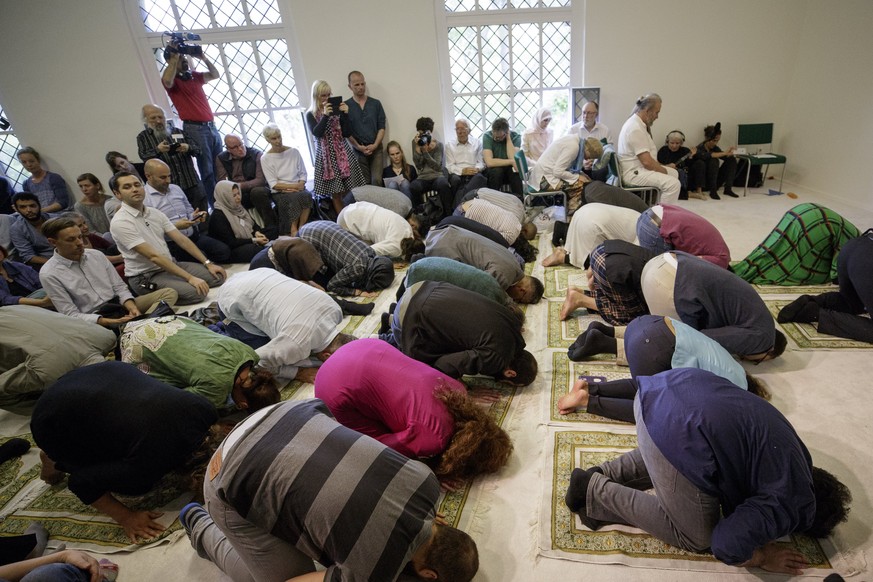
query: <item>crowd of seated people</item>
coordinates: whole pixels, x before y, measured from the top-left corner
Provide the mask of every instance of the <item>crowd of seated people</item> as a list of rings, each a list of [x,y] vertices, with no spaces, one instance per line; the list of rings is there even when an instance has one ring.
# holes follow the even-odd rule
[[[593,324],[568,349],[575,362],[605,353],[630,366],[633,379],[603,384],[581,378],[558,403],[560,415],[582,410],[637,424],[639,449],[597,467],[573,470],[565,502],[591,530],[613,522],[631,524],[685,550],[710,551],[725,563],[793,573],[803,560],[771,543],[795,531],[823,537],[845,518],[850,494],[834,477],[815,468],[803,441],[770,403],[758,382],[744,373],[738,360],[761,363],[782,355],[787,342],[749,281],[777,274],[783,248],[796,263],[839,283],[839,292],[802,297],[781,311],[779,322],[815,323],[821,332],[873,343],[869,322],[871,237],[823,207],[799,209],[783,220],[816,212],[844,226],[839,234],[819,236],[813,265],[801,243],[811,229],[796,229],[795,240],[768,240],[742,263],[729,268],[730,252],[714,225],[673,201],[722,187],[729,197],[737,164],[732,149],[719,150],[719,125],[707,127],[702,145],[684,150],[678,130],[667,135],[667,153],[656,151],[650,132],[663,104],[656,93],[639,98],[616,143],[623,182],[660,188],[663,202],[650,208],[634,194],[603,182],[597,164],[611,133],[596,121],[598,104],[586,103],[582,121],[557,140],[549,128],[553,111],[540,108],[522,135],[498,117],[479,140],[465,119],[455,120],[456,139],[444,144],[435,137],[433,119],[418,118],[408,163],[399,141],[390,141],[384,157],[385,113],[358,70],[348,74],[349,100],[334,98],[326,81],[315,81],[306,120],[316,144],[312,188],[298,149],[284,144],[278,125],[262,129],[270,148],[262,152],[233,134],[218,136],[201,87],[218,76],[207,57],[169,52],[163,82],[184,124],[177,129],[154,104],[142,107],[143,130],[137,137],[140,167],[118,151],[108,152],[110,196],[92,172],[78,176],[82,199],[74,204],[63,178],[44,169],[38,151],[24,147],[17,155],[30,175],[23,192],[12,194],[11,250],[0,244],[0,329],[34,331],[34,350],[17,350],[6,331],[1,350],[18,366],[0,387],[0,402],[38,397],[30,422],[46,483],[62,482],[84,503],[115,520],[135,544],[164,534],[153,509],[133,510],[115,496],[143,494],[168,472],[184,472],[206,500],[183,508],[180,519],[195,549],[235,579],[285,579],[313,573],[315,560],[342,574],[390,580],[405,568],[425,579],[450,569],[454,580],[470,580],[479,567],[475,543],[464,533],[442,524],[435,509],[441,481],[447,489],[504,467],[512,454],[512,440],[480,406],[498,397],[470,377],[521,387],[536,383],[539,367],[524,338],[525,304],[539,303],[545,285],[524,270],[537,254],[513,156],[525,150],[537,187],[572,191],[573,211],[561,242],[542,265],[585,269],[589,288],[570,287],[560,313],[562,320],[584,307],[613,325]],[[344,314],[369,314],[368,300],[393,285],[399,261],[411,263],[377,338],[358,339],[341,328]],[[202,303],[217,289],[218,322],[208,327],[175,312],[176,306]],[[290,381],[314,383],[316,399],[281,403],[280,388]],[[33,363],[52,350],[64,351],[49,373],[33,377]],[[86,555],[60,554],[56,561],[85,572],[96,567]],[[694,433],[694,419],[731,434],[731,442]],[[782,440],[788,453],[776,455],[753,437],[761,432]],[[762,455],[773,469],[748,479],[743,468]],[[733,470],[719,481],[700,466],[725,460]],[[229,435],[218,419],[239,410],[243,417]],[[630,485],[653,481],[662,505]],[[250,269],[228,277],[227,263],[245,263]],[[191,73],[191,59],[201,59],[209,72]],[[662,487],[664,474],[682,485],[677,491]],[[374,533],[367,522],[374,519],[391,524]],[[349,531],[339,542],[331,537],[337,526]],[[664,422],[679,409],[683,423]],[[792,284],[794,272],[776,282]]]

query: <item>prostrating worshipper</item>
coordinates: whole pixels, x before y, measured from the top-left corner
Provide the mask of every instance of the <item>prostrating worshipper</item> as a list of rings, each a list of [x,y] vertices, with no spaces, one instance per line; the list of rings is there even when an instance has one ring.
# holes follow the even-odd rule
[[[478,569],[478,555],[475,543],[465,532],[441,524],[435,512],[441,489],[435,476],[423,463],[409,459],[376,440],[338,424],[321,400],[286,401],[249,418],[234,429],[209,462],[210,477],[204,483],[205,507],[189,503],[179,515],[197,554],[212,561],[235,582],[313,582],[325,580],[354,580],[395,581],[405,571],[416,578],[470,582]],[[316,573],[314,560],[328,569]]]
[[[699,215],[679,206],[667,204],[652,206],[641,214],[637,223],[637,237],[641,247],[658,254],[672,250],[679,250],[697,256],[727,270],[730,260],[730,251],[721,234],[714,225]]]
[[[864,234],[845,243],[839,253],[837,266],[839,291],[826,293],[815,296],[804,295],[783,308],[776,319],[780,322],[817,323],[817,329],[821,333],[873,344],[873,320],[860,314],[873,314],[873,229],[868,229]]]
[[[847,487],[825,470],[813,466],[809,451],[786,418],[770,403],[709,372],[695,369],[679,369],[637,378],[638,393],[634,402],[638,448],[602,465],[573,470],[565,501],[570,511],[577,513],[586,527],[595,530],[610,522],[634,526],[671,545],[693,552],[711,552],[715,558],[729,565],[799,575],[807,564],[803,555],[775,541],[794,532],[818,538],[827,537],[847,516],[852,496]],[[643,490],[653,486],[655,496]]]
[[[8,259],[9,253],[5,247],[0,244],[0,306],[13,305],[27,305],[48,308],[52,306],[50,298],[41,290],[42,286],[39,277],[39,273],[32,268],[25,264],[14,261]]]
[[[382,187],[371,185],[364,185],[352,189],[346,196],[343,201],[346,206],[358,202],[368,202],[392,211],[404,218],[408,217],[413,210],[410,198],[401,192],[392,188]]]
[[[266,248],[262,249],[251,261],[249,270],[260,268],[270,268],[296,280],[305,282],[319,289],[323,290],[329,279],[327,269],[317,249],[310,243],[299,237],[280,237]]]
[[[485,411],[474,402],[463,383],[405,355],[396,348],[379,339],[362,339],[341,347],[320,367],[315,379],[315,397],[323,401],[340,424],[369,436],[412,459],[420,458],[431,467],[441,481],[451,482],[495,472],[505,465],[512,450],[512,444],[508,436]]]
[[[499,232],[508,245],[527,262],[535,261],[537,249],[530,244],[527,235],[530,231],[525,231],[522,224],[513,213],[498,206],[484,199],[474,198],[461,204],[456,214],[489,227]],[[535,226],[531,225],[535,233]]]
[[[512,310],[478,294],[444,282],[424,281],[409,286],[394,310],[391,320],[391,332],[385,338],[408,356],[431,366],[453,378],[469,375],[486,375],[515,386],[526,386],[534,381],[537,371],[537,362],[533,355],[524,349],[526,345],[521,333],[521,322]]]
[[[117,576],[118,566],[104,558],[99,562],[91,556],[79,550],[68,550],[64,549],[50,554],[0,566],[0,579],[21,582],[93,582],[108,579],[105,574],[111,571]]]
[[[204,397],[217,409],[235,408],[252,412],[279,401],[279,393],[274,375],[260,362],[261,358],[254,349],[240,341],[212,331],[187,318],[172,316],[131,322],[126,325],[120,339],[122,361],[135,365],[155,379]]]
[[[407,287],[422,281],[442,281],[477,293],[500,304],[509,306],[514,305],[512,298],[504,291],[495,278],[486,272],[480,269],[453,259],[441,257],[424,257],[411,264],[407,270],[406,275],[397,292],[397,300],[401,298]]]
[[[475,234],[485,238],[497,244],[503,248],[509,249],[521,266],[525,261],[510,249],[510,245],[500,233],[492,227],[465,217],[462,213],[457,213],[450,216],[445,217],[436,224],[433,230],[439,230],[449,226],[453,226]]]
[[[394,266],[390,258],[379,255],[368,245],[335,223],[328,221],[316,221],[305,224],[300,230],[299,237],[315,247],[331,274],[324,288],[329,292],[344,296],[376,297],[379,291],[390,286],[394,279]]]
[[[632,209],[598,203],[591,203],[583,206],[576,212],[566,233],[566,240],[563,246],[557,246],[553,252],[541,262],[545,267],[569,264],[584,270],[590,254],[598,245],[607,240],[621,240],[629,242],[637,242],[636,227],[640,213]]]
[[[230,250],[230,261],[236,263],[248,263],[269,243],[270,237],[264,233],[264,229],[261,225],[257,224],[241,202],[241,192],[238,185],[228,180],[220,180],[215,187],[215,206],[209,222],[209,233],[212,238],[227,245]],[[275,229],[271,229],[270,234],[275,238]]]
[[[561,321],[570,318],[575,310],[582,308],[597,312],[609,323],[616,325],[626,325],[637,317],[648,314],[649,311],[644,299],[641,284],[642,272],[647,262],[657,255],[632,243],[620,240],[607,240],[596,247],[590,256],[590,268],[586,271],[590,295],[574,285],[569,286],[560,313]]]
[[[419,233],[420,224],[416,216],[411,215],[406,219],[389,210],[368,202],[356,202],[344,208],[338,215],[337,224],[370,245],[376,254],[392,258],[401,258],[405,261],[409,261],[412,254],[424,252],[424,244]]]
[[[473,266],[487,272],[494,277],[503,289],[518,303],[537,303],[542,297],[544,286],[540,280],[525,274],[511,252],[499,245],[483,237],[456,226],[449,226],[431,231],[426,240],[426,256],[450,258]]]
[[[163,300],[171,309],[175,304],[178,296],[175,290],[166,288],[135,297],[106,256],[98,250],[86,249],[81,229],[73,219],[61,217],[48,220],[43,226],[43,233],[55,249],[55,254],[43,267],[39,274],[40,281],[53,305],[58,312],[106,327],[117,327],[144,313],[151,313]]]
[[[658,149],[651,135],[651,127],[658,118],[662,105],[662,98],[654,92],[639,98],[636,102],[633,113],[624,124],[620,132],[617,144],[619,170],[622,174],[622,182],[627,185],[640,186],[653,186],[661,189],[661,200],[667,202],[678,199],[681,188],[677,170],[671,167],[661,165],[656,158]]]
[[[340,306],[326,293],[307,284],[290,278],[275,270],[261,268],[237,274],[230,278],[218,297],[219,308],[224,314],[227,333],[256,349],[262,366],[283,380],[297,380],[310,383],[315,379],[316,368],[341,346],[357,338],[339,331],[343,316]]]
[[[25,305],[10,305],[0,308],[0,405],[13,404],[37,395],[61,376],[73,369],[104,361],[105,355],[111,352],[116,342],[115,334],[108,329],[48,310]]]
[[[629,366],[632,377],[653,376],[667,370],[683,368],[697,368],[711,372],[765,399],[769,399],[769,393],[759,380],[745,372],[744,368],[718,343],[678,320],[658,315],[645,315],[635,319],[626,327],[610,327],[594,321],[568,349],[568,357],[575,362],[587,358],[586,348],[617,354],[617,365]],[[558,400],[559,414],[568,414],[583,407],[590,413],[627,422],[634,422],[633,401],[638,385],[632,380],[596,382],[581,377],[574,384],[569,392]]]
[[[858,228],[842,216],[830,209],[815,203],[803,203],[787,211],[771,233],[745,258],[730,267],[731,271],[749,283],[761,285],[806,285],[827,283],[837,280],[837,257],[843,245],[860,234]]]
[[[749,361],[758,363],[773,359],[783,353],[787,343],[785,336],[778,331],[765,303],[750,285],[732,273],[698,257],[677,250],[659,255],[647,262],[642,274],[642,287],[644,298],[652,315],[663,315],[678,319],[716,341],[731,353]]]
[[[469,191],[459,200],[455,210],[455,214],[459,214],[461,204],[470,200],[479,199],[489,202],[502,209],[512,213],[523,226],[523,232],[528,240],[532,240],[536,234],[536,229],[534,225],[527,221],[525,208],[523,202],[517,197],[509,193],[503,192],[485,187],[480,187]]]
[[[207,295],[210,287],[220,286],[226,277],[225,270],[208,259],[191,240],[179,231],[161,211],[144,205],[145,191],[138,177],[128,172],[119,172],[109,181],[110,188],[122,201],[122,205],[113,218],[110,229],[116,243],[124,258],[125,271],[132,289],[138,293],[146,293],[157,288],[171,287],[178,293],[178,304],[183,305],[203,301]],[[165,241],[165,235],[201,263],[175,262]]]
[[[114,494],[141,495],[146,493],[166,474],[175,470],[193,472],[197,467],[195,459],[204,465],[209,451],[196,452],[206,445],[207,436],[218,417],[215,408],[202,396],[177,389],[147,375],[127,363],[107,361],[69,372],[48,388],[36,403],[31,420],[33,439],[41,450],[41,478],[49,484],[59,483],[68,474],[67,487],[84,503],[107,515],[120,524],[133,543],[148,540],[160,534],[166,528],[155,521],[161,514],[151,510],[133,510],[118,500]]]

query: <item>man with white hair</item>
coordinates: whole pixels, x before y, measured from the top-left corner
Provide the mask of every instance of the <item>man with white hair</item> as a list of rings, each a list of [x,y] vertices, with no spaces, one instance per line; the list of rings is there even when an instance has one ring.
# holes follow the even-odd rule
[[[633,113],[622,127],[618,141],[617,154],[623,183],[636,186],[653,186],[661,189],[661,202],[671,202],[678,199],[681,187],[676,169],[661,165],[657,160],[657,147],[651,135],[651,126],[658,117],[662,106],[662,99],[658,94],[652,93],[639,98],[636,102]]]
[[[207,210],[207,201],[203,186],[195,170],[191,157],[198,155],[200,151],[198,146],[189,133],[173,127],[172,123],[167,122],[162,108],[152,104],[145,104],[142,109],[142,120],[146,128],[136,136],[139,157],[145,162],[151,159],[158,158],[171,168],[172,182],[182,188],[191,205],[199,210]]]
[[[458,118],[455,123],[456,139],[448,141],[445,145],[445,164],[448,171],[450,187],[454,196],[454,206],[456,207],[467,192],[483,187],[487,184],[487,180],[482,172],[485,167],[481,143],[477,139],[470,136],[470,124],[465,118]]]

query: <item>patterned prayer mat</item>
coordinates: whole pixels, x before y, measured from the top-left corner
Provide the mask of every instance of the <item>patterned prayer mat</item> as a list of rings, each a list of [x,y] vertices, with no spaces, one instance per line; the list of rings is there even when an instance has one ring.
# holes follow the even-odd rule
[[[758,285],[756,284],[751,286],[761,295],[800,295],[804,294],[815,295],[838,290],[840,288],[836,285],[830,284],[813,285],[793,286],[769,285]]]
[[[812,324],[796,323],[778,324],[793,344],[793,349],[802,350],[832,350],[843,349],[866,350],[873,349],[873,344],[828,335],[819,333]],[[775,319],[781,309],[793,300],[764,299],[768,309]]]
[[[616,365],[613,357],[613,361],[598,361],[573,362],[568,359],[566,352],[553,352],[552,357],[552,370],[551,395],[549,409],[549,421],[577,423],[581,422],[596,423],[607,423],[625,425],[625,423],[586,412],[576,412],[566,415],[559,415],[557,404],[559,398],[567,393],[580,375],[605,377],[607,381],[630,378],[629,368]]]
[[[548,456],[546,474],[552,476],[546,489],[541,519],[540,552],[545,556],[583,562],[616,563],[645,568],[695,570],[736,573],[737,569],[719,562],[711,555],[688,552],[662,542],[636,528],[620,525],[606,526],[595,532],[583,526],[577,516],[569,511],[563,501],[573,468],[587,468],[607,461],[636,447],[636,437],[630,427],[626,433],[617,428],[614,432],[596,431],[577,431],[552,429],[549,441],[554,443],[554,454]],[[783,542],[805,555],[810,565],[804,574],[825,576],[832,567],[832,562],[817,540],[801,535],[793,535]]]
[[[545,289],[544,296],[548,298],[563,298],[570,284],[583,287],[587,286],[587,280],[583,270],[570,265],[564,266],[549,267],[544,269],[543,281]]]
[[[560,314],[563,301],[550,300],[547,305],[548,313],[548,326],[547,347],[552,348],[568,348],[577,338],[580,333],[584,332],[592,321],[604,321],[599,315],[590,313],[583,309],[577,310],[574,315],[565,321],[561,321]]]

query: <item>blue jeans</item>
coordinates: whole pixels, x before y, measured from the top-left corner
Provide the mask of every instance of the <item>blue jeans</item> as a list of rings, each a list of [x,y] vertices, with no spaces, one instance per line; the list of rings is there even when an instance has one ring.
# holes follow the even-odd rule
[[[223,151],[222,139],[213,123],[205,124],[188,122],[184,122],[183,129],[191,138],[195,140],[201,152],[196,156],[198,168],[210,208],[214,206],[214,190],[215,186],[214,161],[217,155]]]
[[[637,235],[639,242],[639,246],[655,253],[660,254],[673,250],[673,246],[662,238],[660,231],[660,226],[653,221],[656,216],[650,207],[639,216],[637,223]]]
[[[49,564],[38,567],[22,578],[20,582],[90,582],[90,577],[86,573],[72,565],[57,563],[55,564]]]

